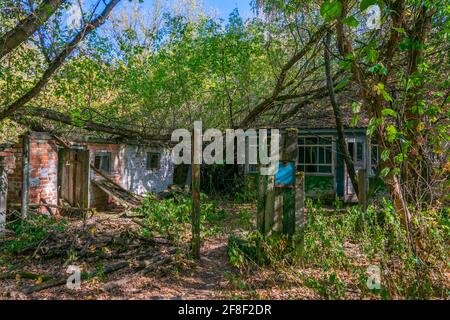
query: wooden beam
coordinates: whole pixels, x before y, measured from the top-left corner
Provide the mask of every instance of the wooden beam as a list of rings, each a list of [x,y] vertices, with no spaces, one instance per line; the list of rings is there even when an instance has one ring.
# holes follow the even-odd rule
[[[201,143],[195,140],[201,139],[202,132],[198,132],[201,131],[195,128],[193,132],[192,143],[192,186],[192,228],[192,249],[193,259],[200,260],[200,196],[200,186],[201,172],[200,163],[201,159],[196,158],[196,154],[202,152],[201,147]]]
[[[264,235],[265,231],[265,225],[264,221],[265,211],[265,197],[266,191],[267,177],[264,175],[259,174],[258,177],[258,195],[257,206],[258,204],[257,211],[257,216],[256,220],[257,224],[257,229],[260,233]]]
[[[296,189],[295,200],[295,208],[296,226],[297,226],[301,229],[302,229],[306,226],[305,203],[305,176],[303,172],[298,172],[296,175],[296,186],[295,191]]]
[[[22,141],[22,184],[21,205],[22,203],[21,210],[21,217],[24,221],[28,215],[29,191],[29,187],[30,165],[30,139],[28,134],[24,134]]]
[[[5,230],[6,219],[7,201],[8,183],[8,179],[5,160],[4,158],[0,158],[0,236],[2,236]]]

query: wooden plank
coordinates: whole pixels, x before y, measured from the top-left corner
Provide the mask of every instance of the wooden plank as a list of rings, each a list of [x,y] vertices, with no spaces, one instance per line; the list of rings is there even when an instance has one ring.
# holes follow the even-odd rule
[[[296,205],[295,207],[296,199],[296,190],[292,188],[282,188],[281,191],[283,195],[283,206],[282,210],[283,210],[282,230],[283,234],[287,234],[288,235],[293,236],[295,232],[296,218]]]
[[[274,222],[275,200],[275,177],[272,175],[268,176],[267,177],[266,190],[265,209],[264,222],[265,236],[270,236],[272,233],[272,229]]]
[[[8,177],[6,167],[6,165],[3,158],[0,158],[0,236],[4,235],[6,220],[7,201],[8,185]]]
[[[80,152],[80,168],[82,180],[81,181],[81,195],[80,204],[82,208],[87,209],[89,208],[89,188],[90,178],[89,180],[90,174],[89,151],[85,150]]]
[[[21,217],[24,221],[28,215],[29,191],[29,187],[30,165],[30,140],[28,134],[25,134],[22,140],[23,147],[22,150],[22,180],[21,209]]]
[[[197,141],[201,138],[202,132],[198,128],[194,128],[192,138],[192,218],[192,250],[193,258],[200,261],[200,245],[201,247],[200,238],[200,189],[201,169],[200,165],[201,161],[196,155],[201,153],[202,146],[201,141]]]
[[[283,226],[284,204],[284,188],[280,188],[276,187],[275,188],[274,194],[275,192],[274,201],[274,219],[272,228],[273,232],[280,233],[284,232],[283,231]]]
[[[198,260],[200,259],[200,164],[192,164],[192,199],[193,203],[192,218],[192,247],[193,257]]]
[[[299,171],[296,175],[296,179],[295,200],[295,213],[296,225],[301,229],[302,229],[306,226],[305,203],[305,186],[304,173]]]
[[[265,234],[264,216],[265,208],[265,192],[267,188],[267,180],[266,176],[262,175],[258,175],[258,189],[257,210],[257,215],[256,219],[257,225],[257,229],[261,234]]]
[[[68,180],[69,176],[69,172],[70,166],[68,166],[69,162],[69,150],[68,149],[64,149],[59,152],[60,163],[60,186],[59,184],[60,192],[60,197],[59,201],[64,200],[68,202],[69,196]]]
[[[295,205],[296,201],[296,193],[294,189],[296,187],[294,175],[297,167],[298,159],[298,130],[294,128],[292,129],[286,129],[286,130],[283,136],[281,147],[280,162],[283,163],[290,164],[294,168],[290,171],[286,171],[292,173],[292,186],[280,186],[276,191],[277,194],[275,203],[277,232],[278,231],[291,236],[295,233],[296,215],[296,209]]]

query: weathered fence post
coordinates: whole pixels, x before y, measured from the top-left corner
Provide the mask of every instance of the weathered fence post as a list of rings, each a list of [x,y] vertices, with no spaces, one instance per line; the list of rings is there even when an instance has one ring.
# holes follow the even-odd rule
[[[201,169],[200,167],[202,159],[201,157],[202,153],[202,134],[201,129],[194,126],[192,144],[192,209],[192,250],[193,258],[200,261],[200,189]]]
[[[267,179],[265,175],[258,175],[258,189],[257,210],[257,215],[256,219],[257,225],[257,229],[260,233],[264,235],[265,233],[265,223],[264,219],[265,215],[265,201],[266,187]]]
[[[301,229],[305,227],[306,226],[305,203],[305,193],[304,174],[303,172],[299,172],[297,173],[296,174],[296,178],[295,199],[296,225],[300,227]]]
[[[365,212],[367,211],[367,195],[368,191],[367,174],[367,170],[365,169],[360,169],[358,172],[358,192],[359,190],[358,197],[358,201],[362,211]]]
[[[299,236],[295,240],[294,244],[297,260],[299,262],[303,264],[304,251],[304,232],[307,222],[307,218],[305,210],[305,177],[304,172],[297,172],[295,180],[295,223],[298,230]]]
[[[30,140],[28,134],[25,134],[22,140],[22,183],[21,206],[21,217],[24,221],[28,217],[29,194],[29,187],[30,165]]]
[[[6,164],[6,159],[2,157],[0,157],[0,236],[4,235],[6,220],[7,200],[8,184],[8,180]]]
[[[266,178],[266,184],[265,182],[266,188],[265,206],[264,217],[264,235],[269,237],[272,233],[272,230],[274,222],[275,200],[275,175],[267,175]]]

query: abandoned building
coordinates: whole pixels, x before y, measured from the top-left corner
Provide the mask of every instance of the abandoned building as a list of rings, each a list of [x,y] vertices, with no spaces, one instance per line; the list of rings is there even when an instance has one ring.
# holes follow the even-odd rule
[[[313,108],[299,116],[284,122],[276,127],[282,131],[288,128],[298,128],[298,156],[297,171],[305,172],[305,192],[307,197],[325,199],[340,199],[346,202],[357,202],[357,196],[351,182],[342,153],[339,148],[335,116],[330,105],[325,103],[319,108]],[[357,173],[361,168],[365,170],[370,193],[383,192],[384,186],[379,177],[378,166],[380,159],[380,149],[376,142],[366,134],[370,119],[361,112],[357,121],[353,123],[354,115],[351,106],[342,107],[345,142]],[[247,164],[245,170],[247,174],[258,174],[257,166]]]
[[[21,139],[20,143],[5,147],[1,151],[1,156],[4,160],[8,175],[8,190],[7,195],[8,205],[20,204],[23,190],[23,174],[28,172],[28,202],[32,205],[42,205],[41,211],[51,210],[62,203],[69,206],[81,208],[92,208],[103,209],[111,203],[125,204],[133,202],[134,195],[144,195],[149,192],[159,193],[169,187],[173,182],[174,166],[171,159],[171,150],[163,141],[152,143],[117,143],[99,139],[88,141],[83,141],[75,139],[68,142],[62,142],[57,138],[47,133],[39,132],[31,132],[26,139]],[[28,169],[22,166],[22,155],[27,148],[29,152]],[[28,145],[25,149],[24,142]]]

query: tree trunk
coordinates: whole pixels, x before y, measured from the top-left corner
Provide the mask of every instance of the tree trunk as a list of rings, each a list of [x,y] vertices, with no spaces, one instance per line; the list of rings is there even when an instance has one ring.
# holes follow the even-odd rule
[[[357,177],[353,161],[349,153],[348,149],[346,145],[344,129],[342,112],[340,106],[338,105],[334,90],[334,86],[333,81],[331,74],[330,52],[329,51],[331,40],[331,33],[329,32],[326,36],[324,42],[324,55],[326,75],[328,91],[335,118],[338,140],[340,151],[344,159],[351,182],[355,191],[359,199],[359,189]]]

